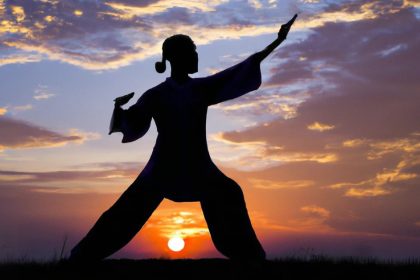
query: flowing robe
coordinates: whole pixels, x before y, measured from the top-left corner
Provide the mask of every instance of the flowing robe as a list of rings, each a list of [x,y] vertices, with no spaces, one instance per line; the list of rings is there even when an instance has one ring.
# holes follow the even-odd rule
[[[141,138],[148,130],[153,117],[156,124],[158,135],[150,159],[139,176],[139,180],[146,180],[161,192],[165,197],[174,201],[200,201],[203,194],[204,182],[215,176],[224,176],[212,161],[208,150],[206,136],[206,119],[208,107],[215,104],[238,97],[259,88],[261,81],[260,61],[254,54],[243,61],[227,69],[210,76],[201,78],[191,78],[183,84],[179,84],[171,78],[167,78],[164,82],[148,90],[140,97],[136,103],[127,109],[115,107],[111,120],[110,133],[119,132],[123,134],[122,142],[127,143]]]

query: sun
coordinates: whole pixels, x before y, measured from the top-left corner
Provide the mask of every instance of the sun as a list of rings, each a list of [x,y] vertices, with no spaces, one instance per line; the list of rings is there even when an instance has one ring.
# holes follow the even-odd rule
[[[180,251],[184,248],[185,244],[184,240],[180,237],[173,237],[169,239],[168,244],[169,249],[175,252],[179,252]]]

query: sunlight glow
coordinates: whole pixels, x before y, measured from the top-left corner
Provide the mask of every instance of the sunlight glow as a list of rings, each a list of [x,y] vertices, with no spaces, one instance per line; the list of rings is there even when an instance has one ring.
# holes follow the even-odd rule
[[[73,13],[75,16],[82,16],[83,15],[83,11],[79,10],[74,10]]]

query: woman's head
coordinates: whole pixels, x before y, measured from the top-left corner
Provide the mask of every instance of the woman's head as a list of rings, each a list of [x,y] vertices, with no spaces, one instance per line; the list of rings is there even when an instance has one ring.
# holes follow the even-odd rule
[[[166,69],[166,60],[169,60],[173,71],[184,71],[190,74],[197,72],[198,68],[198,57],[195,44],[189,36],[181,34],[177,34],[170,37],[165,40],[162,46],[162,61],[155,64],[155,68],[158,73],[163,73]]]

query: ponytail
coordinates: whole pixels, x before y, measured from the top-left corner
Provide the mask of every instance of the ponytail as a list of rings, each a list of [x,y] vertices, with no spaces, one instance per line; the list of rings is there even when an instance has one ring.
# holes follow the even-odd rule
[[[166,69],[166,60],[163,56],[162,58],[162,61],[159,61],[155,63],[155,68],[158,73],[164,73]]]

